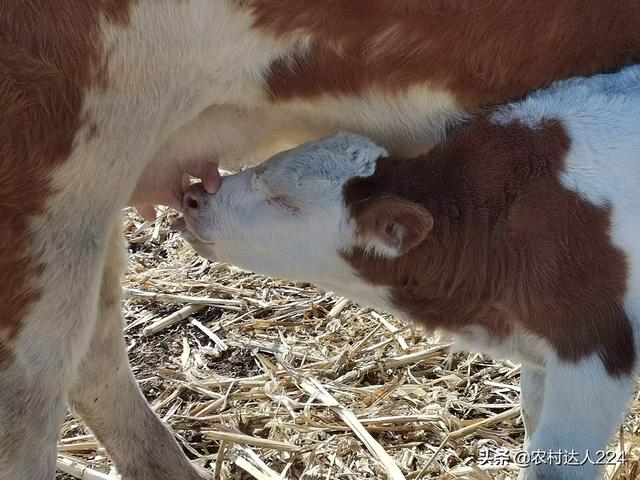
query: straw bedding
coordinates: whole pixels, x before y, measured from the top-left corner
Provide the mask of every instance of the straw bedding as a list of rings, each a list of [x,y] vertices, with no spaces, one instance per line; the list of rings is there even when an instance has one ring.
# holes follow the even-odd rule
[[[145,223],[131,211],[126,211],[124,225],[130,245],[129,269],[126,277],[123,310],[127,322],[125,334],[134,374],[154,410],[172,427],[188,456],[223,479],[363,480],[368,479],[512,479],[518,474],[513,459],[523,443],[523,426],[519,414],[519,365],[506,361],[494,362],[480,354],[453,353],[435,337],[403,325],[392,317],[305,284],[294,284],[249,273],[228,265],[203,261],[168,226],[172,214],[164,211],[156,224]],[[90,480],[117,478],[104,451],[80,420],[70,415],[63,426],[59,449],[59,479],[82,478]],[[636,399],[616,442],[610,448],[625,451],[627,462],[607,467],[607,478],[630,480],[640,473],[640,405]]]

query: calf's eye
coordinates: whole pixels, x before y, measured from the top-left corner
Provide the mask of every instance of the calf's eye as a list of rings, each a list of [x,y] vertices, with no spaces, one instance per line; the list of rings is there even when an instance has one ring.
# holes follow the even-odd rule
[[[286,211],[286,212],[294,214],[300,211],[299,207],[295,205],[292,198],[282,195],[277,196],[272,196],[267,198],[267,202],[278,207],[279,208]]]

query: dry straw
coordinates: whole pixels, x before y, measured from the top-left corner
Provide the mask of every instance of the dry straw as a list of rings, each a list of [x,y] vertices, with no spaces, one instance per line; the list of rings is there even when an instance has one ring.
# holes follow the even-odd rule
[[[123,308],[127,323],[125,334],[134,372],[153,409],[171,426],[188,456],[221,479],[297,480],[432,479],[514,479],[518,473],[514,464],[484,464],[482,456],[500,458],[504,448],[513,454],[522,447],[523,428],[519,413],[519,366],[508,362],[493,362],[479,354],[451,353],[447,345],[401,324],[391,317],[306,285],[270,279],[200,258],[168,228],[169,214],[162,212],[159,223],[149,225],[128,211],[124,223],[131,247]],[[59,448],[59,478],[102,480],[118,478],[105,453],[81,421],[70,415],[64,425]],[[630,480],[640,473],[640,406],[636,401],[613,448],[624,448],[629,459],[624,465],[608,467],[607,478]]]

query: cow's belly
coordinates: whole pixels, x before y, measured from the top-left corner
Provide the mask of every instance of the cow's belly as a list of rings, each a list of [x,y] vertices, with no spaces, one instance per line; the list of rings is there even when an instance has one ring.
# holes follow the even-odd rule
[[[259,163],[279,151],[341,131],[349,131],[366,135],[392,152],[401,156],[414,156],[427,150],[444,137],[448,127],[466,118],[467,114],[448,93],[426,87],[413,87],[402,94],[386,94],[374,92],[356,97],[329,97],[311,100],[294,100],[252,108],[223,105],[209,107],[195,119],[172,134],[149,163],[139,182],[131,201],[133,205],[162,204],[180,208],[182,174],[186,172],[198,175],[206,164],[216,164],[225,169],[234,169]]]
[[[443,139],[448,129],[468,117],[468,113],[458,104],[453,96],[444,90],[436,89],[424,85],[419,87],[413,87],[401,93],[386,93],[374,91],[357,96],[326,97],[313,100],[293,100],[278,106],[283,118],[293,120],[307,129],[325,135],[341,131],[348,131],[361,134],[369,137],[390,151],[401,156],[414,156],[427,150],[436,143]]]

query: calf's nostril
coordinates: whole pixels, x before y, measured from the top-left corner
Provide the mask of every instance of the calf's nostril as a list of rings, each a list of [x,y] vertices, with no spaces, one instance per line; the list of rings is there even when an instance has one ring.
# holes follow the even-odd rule
[[[205,194],[203,188],[201,184],[194,184],[188,188],[185,192],[183,196],[183,209],[186,211],[191,211],[192,213],[200,209]]]
[[[199,205],[198,201],[195,198],[189,197],[185,199],[186,201],[186,206],[191,209],[198,209]]]

